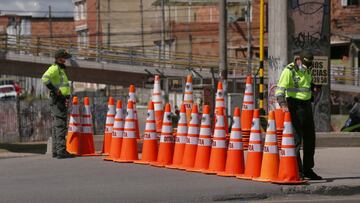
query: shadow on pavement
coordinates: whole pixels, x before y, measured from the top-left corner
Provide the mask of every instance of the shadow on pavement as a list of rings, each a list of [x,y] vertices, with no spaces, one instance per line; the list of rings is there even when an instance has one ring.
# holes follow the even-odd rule
[[[0,143],[0,153],[3,152],[23,153],[44,154],[46,153],[47,145],[46,143],[22,143],[8,144]]]

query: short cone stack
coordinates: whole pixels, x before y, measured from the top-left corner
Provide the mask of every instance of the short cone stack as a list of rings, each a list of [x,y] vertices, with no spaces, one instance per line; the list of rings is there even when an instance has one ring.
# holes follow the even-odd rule
[[[193,103],[193,86],[192,84],[193,80],[191,75],[188,75],[187,78],[185,89],[185,91],[183,101],[184,106],[185,104],[186,110],[187,121],[190,122],[191,112],[192,107]]]
[[[226,162],[226,155],[227,151],[226,142],[226,131],[225,127],[223,109],[219,109],[216,113],[216,120],[214,132],[212,145],[210,159],[209,164],[209,168],[206,170],[201,171],[206,174],[215,174],[224,171]]]
[[[106,117],[105,129],[103,145],[103,149],[102,151],[103,155],[107,155],[110,153],[111,141],[113,129],[114,120],[115,116],[115,109],[114,102],[114,98],[110,97],[109,96],[108,105],[108,109]]]
[[[156,162],[151,164],[151,165],[161,167],[172,164],[173,153],[174,143],[173,131],[171,119],[170,115],[171,113],[171,108],[170,104],[166,104],[165,109],[164,116],[162,124],[162,128],[159,147],[158,155],[157,160]]]
[[[137,139],[140,139],[140,135],[139,126],[137,110],[136,103],[136,98],[135,91],[136,93],[135,87],[134,85],[130,85],[129,92],[129,100],[133,101],[134,107],[134,117],[135,121],[136,135]]]
[[[158,145],[158,138],[156,130],[156,123],[155,118],[154,105],[152,101],[150,101],[148,105],[147,118],[146,122],[144,138],[142,151],[142,155],[141,160],[135,161],[134,162],[134,163],[143,164],[148,164],[156,161],[157,159]]]
[[[244,172],[244,153],[243,149],[241,132],[240,123],[240,110],[237,106],[234,111],[233,123],[231,133],[227,154],[227,158],[225,170],[226,171],[218,173],[218,175],[223,176],[234,176],[245,173]]]
[[[252,77],[248,76],[246,80],[246,84],[243,102],[242,105],[241,119],[242,135],[242,139],[245,151],[246,150],[248,149],[248,143],[249,141],[251,128],[253,115],[254,107],[254,101],[252,83]]]
[[[307,182],[305,181],[300,179],[298,169],[297,157],[295,151],[295,145],[293,133],[293,128],[292,128],[290,112],[285,112],[284,121],[284,128],[282,142],[282,148],[280,151],[280,159],[278,176],[277,176],[276,180],[272,181],[273,183],[284,184],[301,184]]]
[[[211,128],[210,111],[210,107],[206,104],[203,108],[203,112],[201,122],[199,137],[194,166],[193,168],[187,169],[187,171],[201,172],[202,171],[208,169],[211,150],[211,142],[212,144],[211,137]]]
[[[95,151],[93,135],[93,128],[91,112],[89,101],[89,97],[85,97],[84,100],[84,105],[81,118],[82,118],[82,130],[80,142],[81,156],[96,156]]]
[[[124,118],[122,105],[122,101],[120,100],[117,101],[117,102],[115,119],[113,127],[113,132],[111,144],[110,152],[108,157],[104,158],[104,160],[106,160],[111,161],[115,159],[119,159],[121,154],[121,150],[123,137],[124,131]]]
[[[158,133],[161,132],[162,128],[162,121],[164,112],[163,107],[163,102],[161,92],[160,81],[160,77],[159,75],[155,75],[154,82],[154,86],[152,96],[152,100],[154,104],[155,115],[156,123],[156,128]]]
[[[185,104],[182,104],[181,106],[180,113],[180,117],[178,123],[176,135],[175,142],[174,152],[172,165],[165,166],[168,168],[176,168],[180,167],[182,163],[185,146],[187,138],[188,126],[187,122],[186,109]]]
[[[114,159],[115,162],[122,162],[127,163],[132,162],[139,159],[138,158],[137,142],[136,133],[136,128],[134,116],[134,105],[132,101],[128,101],[127,110],[127,114],[125,120],[124,131],[121,149],[121,154],[119,159]]]
[[[192,108],[191,117],[191,119],[189,123],[187,136],[182,163],[180,169],[188,169],[193,168],[195,160],[198,142],[199,134],[199,129],[200,125],[198,112],[198,108],[197,104],[194,104]]]
[[[284,127],[284,111],[281,109],[276,109],[275,112],[276,129],[276,130],[278,145],[279,150],[281,149],[282,135]]]
[[[277,140],[275,122],[275,115],[274,111],[270,111],[269,113],[268,120],[267,132],[266,133],[265,142],[263,150],[263,156],[261,169],[261,173],[259,178],[255,178],[254,180],[258,181],[269,182],[276,179],[278,174],[279,164],[279,156],[277,144]]]
[[[79,107],[78,102],[78,97],[74,96],[73,99],[73,103],[71,111],[69,123],[67,136],[66,143],[66,149],[69,153],[77,155],[80,155],[80,151],[79,144],[81,133],[81,124]]]
[[[260,125],[260,121],[259,117],[260,113],[259,109],[255,109],[254,112],[251,130],[249,143],[247,156],[246,161],[246,166],[244,174],[236,176],[236,177],[244,179],[251,179],[256,178],[260,176],[261,169],[262,155],[261,134]]]
[[[224,120],[225,124],[226,134],[228,133],[228,125],[226,113],[227,113],[226,110],[224,95],[223,85],[221,81],[219,81],[217,87],[215,107],[215,111],[222,110],[223,112]]]

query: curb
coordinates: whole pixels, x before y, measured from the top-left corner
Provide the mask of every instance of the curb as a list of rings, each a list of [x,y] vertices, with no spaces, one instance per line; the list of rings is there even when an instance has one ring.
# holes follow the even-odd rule
[[[353,195],[360,194],[360,185],[354,186],[343,185],[331,186],[317,185],[319,186],[311,185],[307,185],[303,186],[296,186],[286,187],[286,186],[281,188],[281,192],[283,195],[296,194],[313,194],[331,196],[338,196]]]

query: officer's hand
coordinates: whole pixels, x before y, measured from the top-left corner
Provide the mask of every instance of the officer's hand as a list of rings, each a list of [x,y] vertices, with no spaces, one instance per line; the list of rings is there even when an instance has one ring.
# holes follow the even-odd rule
[[[282,103],[284,104],[281,104],[281,108],[283,111],[284,112],[288,112],[288,110],[289,112],[288,107],[286,103]]]

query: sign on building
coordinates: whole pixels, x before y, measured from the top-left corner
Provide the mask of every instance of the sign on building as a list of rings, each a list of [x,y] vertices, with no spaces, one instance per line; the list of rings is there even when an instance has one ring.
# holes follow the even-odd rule
[[[328,83],[328,70],[329,72],[328,57],[326,56],[314,56],[312,71],[313,81],[314,84],[323,85],[327,85]]]

